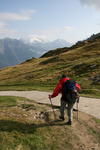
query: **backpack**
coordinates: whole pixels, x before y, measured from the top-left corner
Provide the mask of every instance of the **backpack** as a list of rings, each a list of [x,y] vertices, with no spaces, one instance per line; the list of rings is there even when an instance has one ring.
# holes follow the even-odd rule
[[[78,92],[76,86],[76,81],[72,80],[67,80],[64,84],[62,90],[62,99],[66,101],[71,103],[75,103],[77,100],[78,96]]]

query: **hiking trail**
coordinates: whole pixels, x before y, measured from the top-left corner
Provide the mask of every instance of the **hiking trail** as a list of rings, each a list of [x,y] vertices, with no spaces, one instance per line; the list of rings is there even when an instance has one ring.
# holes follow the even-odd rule
[[[24,97],[35,101],[41,103],[50,104],[50,102],[48,98],[48,94],[52,94],[49,92],[33,91],[0,91],[0,96],[15,96]],[[100,119],[100,99],[92,98],[80,97],[79,110],[80,111],[81,111],[94,116],[95,117]],[[60,95],[52,99],[52,101],[53,105],[57,105],[60,106],[60,99],[61,95],[59,94]],[[76,110],[76,103],[74,107]]]

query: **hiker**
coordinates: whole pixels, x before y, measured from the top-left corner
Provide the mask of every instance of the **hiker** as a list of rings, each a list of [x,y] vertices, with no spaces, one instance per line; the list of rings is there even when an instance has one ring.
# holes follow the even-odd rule
[[[56,87],[53,92],[53,94],[49,95],[49,99],[56,97],[60,92],[62,95],[60,102],[61,103],[60,110],[60,114],[59,119],[64,120],[65,120],[64,115],[64,110],[66,106],[66,103],[68,105],[67,112],[68,116],[68,120],[67,124],[70,125],[72,124],[73,118],[73,107],[76,101],[77,98],[78,102],[79,102],[78,94],[76,92],[76,96],[74,100],[74,102],[72,97],[69,93],[66,98],[66,95],[65,97],[66,92],[64,92],[64,88],[65,84],[69,81],[71,81],[71,79],[65,75],[62,75],[62,76],[57,85],[56,86]],[[79,84],[75,82],[75,84],[77,92],[80,90],[80,85]]]

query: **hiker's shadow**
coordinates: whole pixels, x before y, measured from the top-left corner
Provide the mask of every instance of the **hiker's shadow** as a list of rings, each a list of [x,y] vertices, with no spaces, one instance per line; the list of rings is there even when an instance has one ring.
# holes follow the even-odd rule
[[[57,126],[61,126],[65,125],[65,122],[59,121],[61,120],[46,121],[46,120],[43,122],[37,123],[34,121],[33,123],[29,124],[30,123],[25,123],[17,121],[7,120],[0,120],[0,129],[1,133],[3,131],[9,132],[16,131],[21,133],[28,134],[26,133],[33,134],[37,129],[38,131],[38,128],[48,127]],[[75,108],[74,111],[77,111]],[[54,107],[57,108],[57,106]]]
[[[64,126],[65,124],[65,122],[62,122],[62,121],[58,119],[59,120],[55,120],[44,123],[41,123],[37,125],[37,128],[43,127],[47,127],[58,126]]]
[[[27,124],[29,123],[24,123],[16,121],[8,120],[0,120],[0,132],[7,131],[5,132],[10,132],[15,131],[26,134],[29,133],[27,134],[32,134],[37,130],[39,130],[37,129],[43,127],[58,126],[62,126],[66,123],[63,123],[58,120],[56,120],[49,122],[46,123],[46,122],[35,124],[37,123]]]
[[[0,131],[4,131],[8,132],[17,131],[23,133],[27,133],[25,134],[29,133],[33,133],[36,129],[36,128],[35,124],[31,124],[19,122],[18,121],[6,120],[0,120]]]

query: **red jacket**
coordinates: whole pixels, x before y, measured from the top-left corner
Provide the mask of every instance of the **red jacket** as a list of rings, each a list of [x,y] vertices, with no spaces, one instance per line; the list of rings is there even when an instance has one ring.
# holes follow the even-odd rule
[[[60,93],[62,93],[62,88],[64,83],[68,80],[70,80],[70,78],[66,77],[68,78],[62,78],[59,82],[54,90],[52,96],[51,94],[51,98],[57,97],[56,96]],[[78,92],[81,88],[79,84],[77,82],[76,84],[76,85]]]

